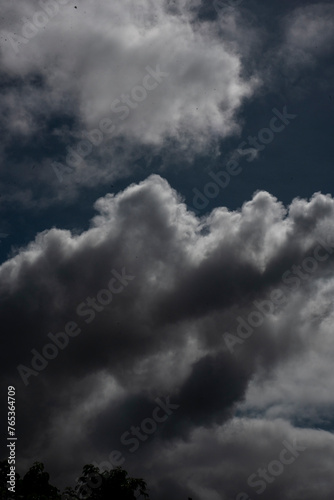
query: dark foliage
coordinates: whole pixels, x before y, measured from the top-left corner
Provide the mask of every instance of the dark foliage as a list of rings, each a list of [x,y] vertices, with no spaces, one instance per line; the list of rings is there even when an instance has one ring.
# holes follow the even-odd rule
[[[6,459],[0,463],[0,500],[108,500],[112,499],[123,500],[148,499],[147,486],[143,479],[129,477],[127,472],[120,467],[102,472],[98,468],[91,465],[85,465],[81,474],[75,487],[67,487],[63,493],[49,483],[49,475],[44,469],[44,465],[39,462],[35,462],[22,479],[16,472],[16,478],[15,493],[11,493],[8,489],[7,479],[8,481],[9,466]]]

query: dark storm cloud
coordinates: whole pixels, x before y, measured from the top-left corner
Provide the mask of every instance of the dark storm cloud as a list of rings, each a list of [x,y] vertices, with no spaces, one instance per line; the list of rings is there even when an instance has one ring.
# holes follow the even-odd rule
[[[0,323],[6,347],[0,353],[0,371],[3,384],[17,387],[18,468],[25,471],[34,460],[43,460],[59,487],[72,483],[85,463],[106,466],[123,465],[133,476],[143,476],[150,486],[152,499],[255,500],[259,494],[248,478],[259,480],[261,468],[269,472],[262,499],[333,500],[333,411],[334,407],[333,336],[334,201],[326,192],[331,184],[331,102],[334,9],[330,2],[241,0],[124,0],[117,2],[81,0],[77,6],[66,0],[3,0],[0,21],[0,127],[5,129],[0,146],[2,233],[9,235],[0,247],[12,251],[0,267]],[[299,118],[248,163],[223,192],[219,190],[198,217],[187,208],[183,197],[196,186],[203,193],[208,182],[234,156],[239,143],[271,123],[271,109],[285,110]],[[277,463],[286,442],[306,448],[289,464]],[[5,436],[5,414],[0,425]]]
[[[332,236],[333,199],[317,193],[310,201],[296,199],[287,210],[269,193],[259,192],[237,212],[219,208],[200,220],[187,210],[178,194],[160,176],[152,176],[138,185],[134,184],[116,196],[109,195],[98,200],[95,207],[101,213],[93,219],[90,230],[78,235],[59,229],[51,229],[38,235],[35,241],[1,266],[1,324],[8,328],[7,354],[1,353],[1,368],[4,381],[17,386],[19,411],[25,416],[25,425],[19,429],[21,441],[29,456],[43,455],[54,464],[65,442],[75,453],[66,459],[70,469],[76,458],[120,448],[126,457],[130,450],[121,441],[122,434],[152,414],[157,397],[166,398],[179,407],[156,431],[156,438],[163,442],[189,441],[194,430],[222,424],[232,417],[237,404],[245,398],[249,383],[257,373],[267,372],[308,350],[313,331],[308,327],[307,316],[315,287],[320,295],[327,293],[333,264],[332,240],[322,248],[329,258],[318,266],[289,298],[266,317],[262,325],[231,355],[224,340],[224,332],[236,333],[239,316],[245,319],[254,309],[254,300],[267,300],[273,290],[283,286],[282,274],[304,261],[319,240],[326,241]],[[333,309],[327,308],[318,326],[326,343],[331,333],[326,326]],[[45,348],[46,344],[56,344],[55,337],[64,348]],[[35,418],[37,412],[44,427],[43,435]],[[43,355],[36,364],[32,359],[36,352]]]
[[[206,355],[192,365],[189,376],[181,385],[180,389],[169,394],[168,399],[171,405],[171,415],[163,424],[158,425],[154,435],[164,441],[178,438],[189,439],[189,435],[192,429],[199,426],[211,427],[216,423],[224,422],[233,415],[233,408],[236,402],[241,399],[246,389],[251,373],[251,367],[238,365],[227,353],[220,353],[216,355]],[[116,407],[114,401],[107,410],[102,412],[95,423],[95,432],[89,437],[94,443],[99,442],[106,455],[113,449],[121,449],[126,456],[135,449],[127,436],[122,438],[125,430],[135,424],[139,425],[141,421],[150,415],[157,402],[145,394],[145,389],[143,386],[143,394],[129,396],[125,401],[121,400]],[[129,436],[135,435],[130,431]],[[112,435],[109,429],[113,429]]]

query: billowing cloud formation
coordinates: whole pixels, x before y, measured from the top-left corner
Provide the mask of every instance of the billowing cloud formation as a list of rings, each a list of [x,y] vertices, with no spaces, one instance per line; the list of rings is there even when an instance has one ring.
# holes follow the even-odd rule
[[[147,466],[142,468],[144,474],[150,477],[154,483],[151,497],[166,500],[173,495],[177,498],[186,498],[188,494],[195,500],[231,500],[254,500],[260,494],[264,500],[279,500],[283,498],[299,498],[305,500],[319,499],[329,500],[333,494],[333,487],[330,471],[333,466],[334,454],[334,442],[333,435],[327,432],[308,429],[297,429],[282,420],[269,421],[258,419],[241,419],[235,418],[226,425],[214,428],[209,431],[202,428],[198,429],[193,433],[189,442],[180,442],[172,449],[162,447],[160,443],[153,460],[149,458],[150,449],[147,458]]]
[[[163,1],[153,2],[147,0],[140,3],[128,0],[120,4],[105,2],[92,6],[91,2],[81,2],[77,9],[73,9],[73,4],[58,6],[58,13],[26,43],[22,43],[15,53],[15,39],[9,35],[3,45],[3,68],[13,76],[26,76],[38,70],[53,97],[55,107],[60,105],[56,96],[68,94],[77,101],[81,112],[81,130],[97,127],[102,118],[112,118],[116,127],[112,132],[111,137],[122,135],[145,144],[160,144],[167,138],[183,142],[185,135],[196,144],[204,146],[212,133],[224,138],[238,127],[234,116],[244,98],[252,93],[253,81],[242,81],[240,59],[237,53],[233,53],[215,31],[209,30],[210,24],[197,22],[194,10],[185,5],[173,12]],[[143,79],[147,73],[146,67],[151,66],[154,70],[158,64],[164,76],[156,81],[151,77],[143,86]],[[27,19],[37,20],[35,3],[25,3]],[[23,8],[18,4],[15,8],[17,27],[16,33],[20,32],[19,21]]]
[[[215,25],[198,17],[200,2],[173,2],[145,0],[126,0],[120,3],[104,1],[97,4],[84,0],[77,6],[67,0],[50,2],[5,2],[0,23],[1,49],[1,69],[8,75],[2,86],[1,116],[8,134],[6,144],[9,148],[22,141],[34,148],[39,143],[38,171],[33,172],[37,185],[44,185],[52,196],[39,197],[39,204],[50,203],[58,198],[59,181],[55,175],[53,165],[55,161],[72,169],[74,180],[65,197],[69,198],[80,186],[95,185],[126,175],[134,168],[132,150],[137,148],[178,148],[179,154],[190,155],[206,151],[220,139],[241,132],[237,114],[243,102],[252,95],[259,82],[255,75],[244,75],[240,52],[237,45],[231,46]],[[34,191],[26,166],[17,161],[13,167],[12,180],[29,190],[24,197],[15,190],[6,196],[11,200],[29,205]],[[126,151],[120,155],[120,148]],[[146,152],[141,149],[139,155]]]
[[[293,419],[299,413],[286,407],[279,369],[289,365],[290,394],[287,403],[303,388],[305,402],[319,403],[317,424],[329,409],[313,398],[323,375],[328,380],[333,349],[331,324],[334,310],[332,306],[334,235],[333,229],[334,201],[329,195],[315,194],[310,201],[295,199],[288,209],[267,192],[259,192],[237,212],[221,207],[200,219],[187,210],[179,195],[160,176],[154,175],[138,185],[133,184],[118,195],[107,195],[94,204],[99,213],[92,221],[91,228],[80,235],[54,228],[39,234],[30,245],[0,267],[1,321],[10,331],[6,353],[0,353],[3,381],[18,388],[18,410],[27,415],[24,428],[19,429],[21,445],[26,450],[26,459],[43,458],[60,471],[60,455],[70,472],[82,461],[101,460],[113,450],[120,450],[130,466],[139,452],[144,470],[156,454],[176,463],[179,455],[199,445],[208,431],[227,432],[225,426],[237,411],[265,411],[272,403],[268,392],[278,395],[281,410],[265,416]],[[170,481],[177,493],[194,488],[193,497],[203,500],[221,498],[222,490],[233,499],[232,490],[237,495],[254,467],[254,455],[262,463],[269,459],[273,440],[279,453],[279,442],[301,432],[316,450],[322,447],[327,435],[319,431],[294,431],[284,423],[263,423],[266,437],[265,445],[250,435],[249,464],[233,470],[232,481],[224,484],[216,477],[221,466],[219,442],[213,455],[203,449],[204,456],[199,461],[215,460],[209,472],[203,469],[194,483],[186,481],[187,468],[174,469]],[[133,438],[132,426],[147,426],[152,414],[157,418],[153,437]],[[290,472],[277,479],[286,497],[297,489]],[[323,499],[329,499],[334,490],[328,482],[329,472],[323,475]],[[311,349],[314,354],[304,384],[300,378]],[[331,464],[332,444],[322,449],[324,463]],[[299,473],[297,491],[305,491],[309,481]],[[159,491],[166,489],[165,473],[159,472]],[[307,455],[306,461],[316,468],[316,455]],[[157,412],[157,397],[168,418]],[[333,403],[333,391],[327,391],[327,405]],[[265,496],[273,499],[273,490],[268,487]],[[44,432],[41,436],[39,422],[43,422]]]

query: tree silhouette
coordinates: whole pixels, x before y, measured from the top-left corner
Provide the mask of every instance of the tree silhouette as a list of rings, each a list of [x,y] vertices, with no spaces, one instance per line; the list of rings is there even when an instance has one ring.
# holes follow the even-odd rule
[[[6,500],[10,497],[10,493],[8,490],[7,485],[7,481],[8,477],[7,474],[9,474],[10,468],[7,460],[4,460],[0,462],[0,499],[2,500]],[[19,479],[19,474],[15,473],[16,479],[17,482]],[[12,498],[16,498],[14,494],[13,493]]]
[[[16,482],[15,493],[9,492],[7,483],[9,470],[8,460],[5,460],[0,463],[0,486],[1,500],[7,500],[10,498],[17,500],[57,500],[61,499],[59,490],[55,487],[49,484],[49,474],[44,471],[44,465],[39,462],[35,462],[30,468],[23,478],[22,480],[16,472]]]
[[[72,498],[84,498],[88,500],[109,500],[114,498],[121,500],[135,500],[138,498],[149,498],[146,482],[142,479],[128,477],[128,473],[121,467],[102,472],[97,468],[90,464],[84,466],[82,474],[78,479],[78,483],[74,491],[77,496]],[[73,494],[73,490],[67,493]],[[64,500],[67,498],[64,495]],[[67,497],[70,500],[71,496]]]
[[[35,462],[25,475],[22,480],[23,481],[19,481],[17,490],[19,495],[26,500],[59,500],[59,490],[55,487],[49,484],[49,474],[44,471],[44,465],[39,462]]]
[[[44,469],[44,465],[39,462],[35,462],[24,476],[22,480],[16,472],[16,484],[15,493],[9,492],[7,483],[9,470],[8,460],[0,461],[0,500],[89,500],[126,500],[149,499],[146,482],[142,479],[129,477],[127,471],[120,467],[102,472],[91,464],[85,465],[75,487],[67,487],[62,494],[57,488],[49,483],[49,475]]]

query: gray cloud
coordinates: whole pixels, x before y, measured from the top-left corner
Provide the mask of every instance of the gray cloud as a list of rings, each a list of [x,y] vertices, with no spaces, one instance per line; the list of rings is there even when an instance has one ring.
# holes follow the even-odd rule
[[[332,225],[334,200],[317,192],[310,200],[297,199],[287,208],[267,192],[258,192],[237,211],[229,211],[222,206],[201,219],[188,211],[180,196],[160,176],[154,175],[139,184],[134,184],[115,196],[110,194],[96,201],[95,207],[99,214],[91,221],[91,228],[80,234],[54,228],[37,235],[36,239],[0,267],[1,321],[9,330],[6,353],[1,352],[1,369],[4,382],[17,387],[18,412],[25,415],[25,424],[18,431],[28,459],[43,458],[57,470],[61,469],[58,457],[71,450],[64,459],[70,472],[79,462],[103,459],[113,449],[121,449],[131,466],[134,459],[120,441],[121,434],[151,415],[157,397],[167,397],[180,407],[138,451],[145,459],[144,470],[148,463],[145,449],[166,449],[191,445],[195,434],[226,425],[237,411],[265,411],[272,403],[270,391],[280,400],[280,411],[266,414],[268,418],[280,416],[291,419],[296,412],[287,411],[282,394],[285,385],[291,381],[289,400],[301,390],[297,382],[311,349],[316,351],[313,364],[308,366],[307,391],[314,395],[321,380],[319,370],[324,360],[329,373],[329,357],[324,353],[331,348],[331,297],[334,243]],[[236,333],[238,317],[246,318],[254,308],[254,301],[267,300],[273,290],[290,284],[281,277],[309,256],[321,239],[329,257],[295,287],[289,298],[266,317],[257,331],[231,354],[224,343],[224,332]],[[16,369],[21,364],[30,367],[34,348],[41,354],[46,343],[50,343],[49,333],[64,332],[66,324],[75,321],[80,330],[47,366],[29,377],[25,386]],[[115,270],[122,272],[133,277],[120,293],[115,293],[109,305],[102,305],[101,290],[106,290]],[[205,482],[217,479],[203,477],[197,498],[208,499]],[[289,475],[277,481],[287,482],[282,491],[293,488]],[[89,298],[97,300],[98,310],[86,304]],[[288,365],[290,371],[281,376],[279,369]],[[326,391],[327,402],[332,401],[332,392]],[[242,480],[240,475],[235,477],[235,487]],[[311,343],[316,333],[319,344]],[[310,395],[303,403],[315,400]],[[45,431],[41,435],[40,421]]]
[[[178,443],[173,449],[165,448],[159,442],[157,451],[158,459],[151,460],[152,449],[148,450],[148,465],[142,468],[143,473],[152,478],[152,496],[166,500],[173,494],[181,498],[189,496],[196,500],[208,499],[219,500],[227,498],[233,500],[259,499],[258,488],[250,487],[247,481],[250,475],[258,473],[258,469],[268,469],[268,465],[277,458],[284,447],[283,441],[306,448],[290,465],[286,465],[282,474],[277,477],[269,474],[272,484],[265,481],[266,487],[260,497],[266,500],[294,497],[309,500],[316,498],[329,500],[334,492],[330,472],[333,462],[333,435],[327,432],[308,429],[298,429],[281,420],[268,421],[259,419],[241,419],[235,418],[226,425],[209,430],[200,428],[193,433],[191,441]],[[287,453],[286,457],[291,459],[292,455]]]
[[[332,3],[321,2],[297,8],[286,17],[285,24],[286,47],[288,63],[291,65],[306,66],[316,64],[319,58],[328,55],[332,52],[334,24],[333,18],[334,10]]]
[[[4,3],[4,17],[0,20],[1,48],[1,68],[13,82],[2,89],[2,121],[8,131],[6,146],[38,139],[45,148],[32,178],[27,171],[26,164],[18,160],[13,167],[12,179],[22,187],[7,194],[8,201],[30,205],[52,204],[63,198],[70,202],[82,187],[103,184],[133,172],[132,148],[177,149],[179,156],[191,157],[212,149],[212,142],[240,133],[240,124],[237,115],[244,101],[253,95],[260,81],[255,74],[244,75],[240,49],[222,36],[218,29],[212,29],[212,23],[199,20],[197,14],[201,2],[178,2],[178,8],[162,0],[157,2],[127,0],[120,4],[105,2],[94,5],[88,1],[82,1],[76,10],[71,2],[59,3],[55,0],[58,12],[49,18],[46,26],[34,29],[33,35],[17,46],[15,36],[25,36],[43,10],[33,2]],[[105,134],[103,144],[93,147],[92,153],[77,167],[67,190],[62,189],[52,169],[52,162],[57,161],[65,165],[69,147],[80,150],[78,145],[92,129],[98,129],[101,120],[112,120],[115,127],[111,134]],[[146,66],[156,67],[168,75],[143,101],[135,102],[133,96],[146,74]],[[116,149],[126,141],[126,154],[121,158]],[[40,196],[36,191],[41,185],[47,194]],[[125,104],[129,97],[132,104]],[[22,189],[26,190],[26,196],[22,195]],[[123,111],[127,108],[126,119]]]

